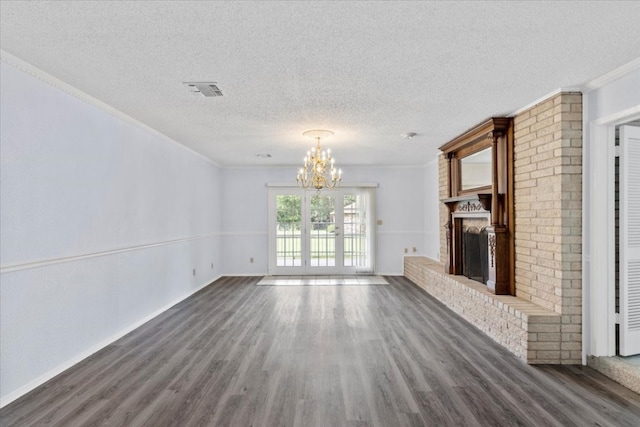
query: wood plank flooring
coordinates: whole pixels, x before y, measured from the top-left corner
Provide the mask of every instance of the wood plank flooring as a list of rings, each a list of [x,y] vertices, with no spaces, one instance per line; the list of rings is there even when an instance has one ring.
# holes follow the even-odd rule
[[[255,286],[260,277],[229,277],[221,279],[111,345],[0,410],[0,425],[6,426],[385,426],[640,426],[640,396],[584,366],[527,366],[403,277],[387,277],[389,286]]]

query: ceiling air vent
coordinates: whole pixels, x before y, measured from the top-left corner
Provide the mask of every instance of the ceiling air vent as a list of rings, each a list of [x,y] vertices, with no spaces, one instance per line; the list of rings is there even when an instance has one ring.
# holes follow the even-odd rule
[[[219,97],[223,96],[222,90],[218,87],[216,82],[183,82],[184,85],[188,87],[191,92],[195,94],[200,94],[206,97]]]

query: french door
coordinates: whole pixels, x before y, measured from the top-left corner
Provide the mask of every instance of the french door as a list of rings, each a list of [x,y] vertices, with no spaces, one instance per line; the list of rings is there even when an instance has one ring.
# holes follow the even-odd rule
[[[373,189],[367,188],[342,188],[319,192],[294,188],[269,187],[269,275],[317,275],[363,273],[370,273],[374,272]]]

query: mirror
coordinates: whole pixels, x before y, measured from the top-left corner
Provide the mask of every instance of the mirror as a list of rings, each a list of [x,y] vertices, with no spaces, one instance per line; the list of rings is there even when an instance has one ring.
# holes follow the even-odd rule
[[[491,146],[475,153],[460,159],[460,190],[462,191],[480,187],[490,186],[492,183],[492,161]]]

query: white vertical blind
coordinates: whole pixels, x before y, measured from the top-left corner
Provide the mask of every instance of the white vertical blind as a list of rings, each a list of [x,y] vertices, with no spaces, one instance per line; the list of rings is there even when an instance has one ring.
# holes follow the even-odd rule
[[[640,127],[624,126],[620,128],[620,224],[620,355],[625,356],[640,354]]]

